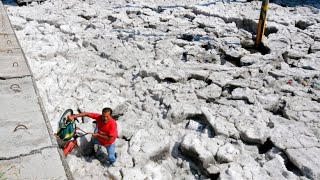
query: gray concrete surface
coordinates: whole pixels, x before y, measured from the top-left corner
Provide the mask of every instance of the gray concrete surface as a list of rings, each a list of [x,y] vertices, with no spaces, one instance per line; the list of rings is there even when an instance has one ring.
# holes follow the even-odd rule
[[[52,179],[59,180],[66,179],[66,175],[62,172],[64,172],[63,166],[61,164],[58,152],[52,148],[42,149],[41,153],[37,153],[30,155],[12,159],[8,160],[2,160],[0,166],[0,170],[5,171],[4,178],[13,179],[30,179],[34,180],[36,179],[40,180],[47,179]],[[60,162],[60,164],[57,163]]]
[[[0,0],[0,143],[0,179],[73,179],[61,151],[58,147],[53,137],[52,131],[42,107],[42,103],[33,80],[31,72],[19,43],[15,35],[5,11],[4,6]]]

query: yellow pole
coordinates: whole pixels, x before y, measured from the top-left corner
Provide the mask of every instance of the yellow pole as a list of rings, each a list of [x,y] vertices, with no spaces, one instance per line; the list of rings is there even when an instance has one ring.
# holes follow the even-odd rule
[[[262,0],[262,4],[261,8],[259,21],[257,33],[256,40],[256,47],[259,47],[260,43],[264,40],[263,39],[266,23],[266,17],[268,8],[269,0]]]

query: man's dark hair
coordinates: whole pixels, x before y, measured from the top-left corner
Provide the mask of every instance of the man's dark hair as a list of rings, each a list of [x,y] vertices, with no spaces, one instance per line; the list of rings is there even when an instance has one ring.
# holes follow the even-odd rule
[[[112,109],[108,107],[104,108],[103,107],[102,113],[110,112],[110,115],[112,115]]]

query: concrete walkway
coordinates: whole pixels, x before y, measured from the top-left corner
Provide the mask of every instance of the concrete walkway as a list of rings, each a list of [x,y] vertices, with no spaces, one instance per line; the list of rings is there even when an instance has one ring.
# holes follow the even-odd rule
[[[59,149],[53,136],[52,130],[46,115],[36,87],[34,83],[32,74],[25,57],[13,30],[3,5],[0,0],[0,143],[0,180],[5,179],[72,179],[68,166],[63,155]]]

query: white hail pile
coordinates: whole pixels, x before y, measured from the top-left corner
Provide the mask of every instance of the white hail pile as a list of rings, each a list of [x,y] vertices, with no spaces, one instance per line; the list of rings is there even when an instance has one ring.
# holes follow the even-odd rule
[[[253,36],[256,32],[261,3],[240,1],[228,3],[215,0],[152,0],[49,0],[39,4],[35,3],[24,7],[8,6],[8,13],[17,35],[30,64],[49,118],[55,131],[61,114],[68,108],[81,111],[100,112],[103,107],[113,107],[119,128],[119,137],[116,142],[116,150],[118,157],[116,167],[109,167],[91,155],[93,150],[92,146],[88,146],[89,136],[78,140],[82,149],[67,157],[74,179],[104,179],[108,178],[123,179],[237,179],[320,179],[320,38],[320,10],[312,6],[282,7],[276,4],[270,4],[263,50],[258,51],[253,48]],[[93,131],[93,126],[89,119],[85,119],[80,126],[87,131]]]

